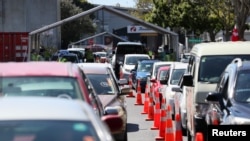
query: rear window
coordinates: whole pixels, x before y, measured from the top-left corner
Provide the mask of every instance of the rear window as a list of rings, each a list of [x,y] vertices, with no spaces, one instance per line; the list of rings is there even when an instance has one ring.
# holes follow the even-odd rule
[[[96,131],[95,128],[91,122],[87,121],[81,122],[83,121],[66,121],[60,120],[62,121],[46,120],[18,120],[14,121],[1,121],[0,124],[0,140],[3,141],[61,141],[65,139],[67,140],[74,141],[89,140],[98,141],[100,140]]]
[[[51,77],[53,76],[45,77],[39,77],[34,76],[30,77],[6,77],[2,78],[1,87],[1,91],[4,96],[39,96],[54,97],[58,97],[65,96],[74,99],[83,99],[79,84],[77,80],[77,79],[69,77]]]
[[[142,54],[146,53],[145,47],[142,45],[118,45],[117,47],[116,54]]]

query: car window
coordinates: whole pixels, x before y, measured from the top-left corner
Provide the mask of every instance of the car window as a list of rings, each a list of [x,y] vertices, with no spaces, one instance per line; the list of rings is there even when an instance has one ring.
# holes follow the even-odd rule
[[[156,65],[155,67],[155,71],[154,76],[157,77],[158,72],[160,67],[165,66],[169,66],[166,64],[159,64],[161,65]],[[158,78],[156,78],[156,79],[157,79]]]
[[[242,71],[240,72],[239,73],[236,81],[235,92],[235,97],[234,97],[236,101],[241,102],[250,102],[250,93],[249,95],[250,91],[250,71]]]
[[[98,137],[97,132],[91,122],[87,121],[84,122],[80,121],[68,121],[66,122],[62,120],[62,121],[37,120],[36,121],[30,120],[26,120],[28,121],[1,121],[0,124],[0,140],[3,141],[19,141],[23,140],[28,141],[81,141],[87,139],[92,139],[93,141],[97,141],[101,140]]]
[[[57,97],[62,95],[66,95],[70,98],[77,99],[83,99],[77,80],[75,78],[67,77],[37,77],[33,76],[35,77],[8,77],[2,78],[2,92],[4,96],[40,96]]]
[[[130,56],[132,57],[127,57],[125,61],[125,64],[130,65],[135,65],[139,60],[148,59],[148,57],[144,56]]]
[[[180,81],[181,77],[184,73],[186,69],[173,69],[172,74],[170,80],[170,84],[173,85],[178,85],[179,81]]]
[[[200,62],[200,68],[198,77],[198,81],[205,82],[214,83],[218,83],[220,76],[228,64],[235,58],[240,58],[243,60],[250,60],[250,55],[220,55],[216,56],[214,55],[212,56],[205,56],[201,57]],[[212,68],[214,69],[211,69]]]
[[[140,72],[150,72],[152,70],[153,64],[154,63],[139,63],[138,66],[137,71]]]
[[[116,54],[141,54],[146,53],[145,48],[143,45],[131,45],[125,44],[123,45],[118,45],[117,47]]]
[[[166,76],[169,70],[161,70],[159,76],[159,80],[165,80],[166,78]]]
[[[97,94],[115,94],[117,91],[116,87],[114,83],[115,83],[115,79],[114,81],[113,78],[108,74],[86,74],[94,88]]]

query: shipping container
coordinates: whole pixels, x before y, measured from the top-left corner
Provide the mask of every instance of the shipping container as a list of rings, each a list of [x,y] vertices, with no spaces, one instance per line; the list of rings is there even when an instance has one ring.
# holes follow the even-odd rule
[[[28,32],[0,32],[0,62],[8,62],[12,61],[17,62],[22,62],[27,60],[28,48]]]

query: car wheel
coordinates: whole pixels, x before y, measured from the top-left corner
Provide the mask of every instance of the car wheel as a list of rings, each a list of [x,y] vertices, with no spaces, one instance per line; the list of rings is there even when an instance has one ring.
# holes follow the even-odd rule
[[[119,137],[116,138],[116,141],[127,141],[127,130],[125,131],[121,134],[120,133]]]
[[[187,129],[185,129],[181,124],[181,128],[182,130],[183,136],[187,136]]]
[[[187,128],[187,133],[186,131],[187,137],[187,141],[192,141],[192,138],[191,134]]]

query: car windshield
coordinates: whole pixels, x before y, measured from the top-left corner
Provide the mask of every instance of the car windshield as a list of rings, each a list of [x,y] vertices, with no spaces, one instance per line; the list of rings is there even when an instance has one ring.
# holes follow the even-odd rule
[[[137,71],[140,72],[150,72],[151,71],[153,66],[153,62],[148,62],[150,63],[139,63],[138,66]]]
[[[116,89],[115,80],[111,78],[113,78],[113,77],[107,74],[86,74],[92,85],[93,85],[94,89],[98,95],[113,94],[117,93],[118,90]]]
[[[43,96],[54,97],[65,96],[65,95],[70,97],[67,98],[79,99],[83,99],[81,91],[78,84],[77,79],[70,77],[51,77],[53,76],[45,77],[38,77],[34,76],[32,77],[6,77],[2,78],[1,85],[2,94],[5,96]]]
[[[165,80],[169,70],[161,70],[159,76],[159,80]]]
[[[129,56],[131,57],[126,57],[125,64],[128,65],[136,65],[136,63],[140,60],[149,59],[149,57],[143,56]]]
[[[240,71],[238,74],[237,80],[236,81],[235,92],[234,99],[239,102],[250,102],[250,71]]]
[[[22,120],[18,121],[1,121],[0,124],[0,140],[3,141],[86,141],[87,139],[91,141],[97,141],[101,140],[98,137],[97,132],[91,122],[87,121],[81,122],[83,121],[65,121],[61,120],[61,121],[39,120]]]
[[[186,69],[173,69],[172,74],[170,80],[170,84],[173,85],[178,85],[179,82]]]
[[[159,64],[161,65],[156,65],[155,68],[154,76],[157,77],[158,72],[160,67],[165,66],[170,66],[167,64]]]
[[[123,45],[119,45],[117,48],[116,54],[140,54],[145,53],[145,49],[144,49],[143,45],[130,45],[127,44]]]
[[[198,77],[198,81],[201,82],[214,83],[218,83],[219,79],[221,74],[229,63],[231,63],[232,60],[236,58],[240,58],[243,60],[250,60],[250,55],[220,55],[216,56],[215,55],[211,56],[205,56],[201,57],[200,62],[200,67]]]

